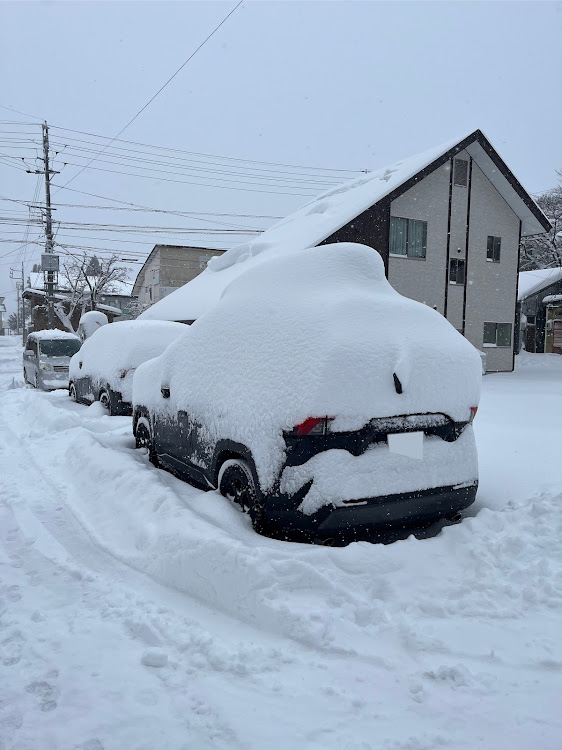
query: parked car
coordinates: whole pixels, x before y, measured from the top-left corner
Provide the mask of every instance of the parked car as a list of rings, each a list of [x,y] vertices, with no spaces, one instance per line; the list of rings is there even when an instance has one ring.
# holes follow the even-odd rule
[[[124,321],[101,326],[87,338],[79,352],[70,362],[69,383],[69,396],[77,402],[89,404],[99,400],[111,415],[124,415],[131,414],[131,395],[132,379],[136,368],[145,361],[161,354],[169,344],[184,332],[185,328],[183,324],[164,321]]]
[[[68,332],[57,330],[43,330],[30,333],[27,339],[23,356],[23,374],[25,383],[43,390],[50,390],[68,387],[69,377],[69,363],[72,356],[79,351],[81,343],[78,337]]]
[[[77,330],[77,334],[81,341],[83,342],[93,334],[100,327],[109,323],[107,316],[102,312],[93,310],[95,311],[88,311],[82,315],[79,321],[79,325]]]
[[[138,368],[133,381],[133,429],[138,447],[146,446],[151,461],[204,489],[214,488],[249,511],[256,530],[281,537],[329,540],[346,531],[358,537],[377,528],[414,523],[443,516],[452,517],[475,500],[478,482],[477,457],[472,425],[480,395],[481,367],[478,351],[435,310],[400,295],[386,281],[382,259],[373,249],[349,243],[323,246],[258,261],[229,285],[216,306],[201,317],[163,354]]]

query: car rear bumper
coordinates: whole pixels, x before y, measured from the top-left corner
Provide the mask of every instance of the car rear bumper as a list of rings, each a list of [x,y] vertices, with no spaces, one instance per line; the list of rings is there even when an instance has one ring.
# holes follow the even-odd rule
[[[306,515],[297,509],[287,510],[277,510],[265,507],[265,518],[268,528],[277,535],[281,534],[288,537],[314,537],[321,541],[339,535],[354,535],[358,538],[365,538],[369,533],[400,527],[411,527],[442,518],[451,517],[472,504],[476,497],[478,483],[475,479],[474,483],[465,483],[461,486],[438,487],[426,490],[364,499],[342,507],[325,507],[313,515]]]

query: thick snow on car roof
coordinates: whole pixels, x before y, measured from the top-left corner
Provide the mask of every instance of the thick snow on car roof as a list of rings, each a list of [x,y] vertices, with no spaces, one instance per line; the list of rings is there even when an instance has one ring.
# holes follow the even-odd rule
[[[186,325],[167,321],[135,321],[116,322],[100,327],[84,342],[80,351],[72,358],[69,368],[69,378],[88,376],[104,378],[112,388],[117,383],[118,373],[122,370],[135,368],[147,360],[160,355],[169,344],[185,332]],[[82,368],[78,366],[82,361]]]
[[[78,339],[78,336],[70,332],[57,329],[47,329],[45,330],[35,331],[28,334],[32,337],[36,339]]]
[[[468,420],[471,406],[478,404],[481,375],[480,355],[438,312],[398,294],[385,279],[382,258],[369,247],[343,242],[270,258],[234,280],[213,309],[197,320],[165,355],[136,371],[133,389],[134,403],[174,412],[181,408],[205,423],[221,423],[221,433],[251,448],[265,486],[270,479],[283,449],[281,430],[290,429],[310,417],[332,416],[334,430],[360,429],[370,418],[441,411],[456,420]],[[160,394],[161,383],[170,387],[170,398],[164,407]],[[393,376],[395,372],[402,384],[403,394],[396,393]]]

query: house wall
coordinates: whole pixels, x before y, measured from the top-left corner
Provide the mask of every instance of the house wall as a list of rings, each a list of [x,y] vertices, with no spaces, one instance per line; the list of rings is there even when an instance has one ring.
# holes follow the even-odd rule
[[[203,248],[184,248],[170,246],[161,248],[160,253],[161,258],[160,269],[160,286],[166,288],[171,291],[180,287],[192,280],[202,272],[211,258],[218,255],[222,255],[223,251]]]
[[[465,335],[477,348],[486,352],[488,371],[505,371],[513,369],[513,338],[515,323],[516,291],[518,268],[520,220],[477,166],[473,163],[471,185],[469,240],[468,244]],[[512,323],[512,339],[510,347],[490,347],[483,344],[484,322]],[[487,239],[489,235],[501,237],[500,263],[487,261]]]
[[[142,274],[139,286],[138,301],[142,308],[148,307],[160,298],[155,296],[158,294],[158,284],[153,283],[160,266],[160,251],[155,249],[153,256],[145,265],[142,270]]]
[[[391,216],[427,221],[427,250],[425,259],[390,255],[388,266],[388,280],[398,292],[435,308],[478,349],[486,352],[488,371],[505,371],[513,369],[513,344],[520,221],[516,215],[466,152],[459,152],[456,158],[464,158],[471,164],[468,186],[456,186],[451,179],[452,162],[446,163],[393,201],[390,208]],[[512,324],[512,338],[510,347],[483,346],[484,322]],[[465,259],[466,284],[449,283],[449,264],[451,259]],[[487,261],[487,239],[489,235],[501,237],[500,263]]]
[[[398,217],[427,221],[427,250],[425,259],[413,258],[402,256],[389,256],[388,269],[388,278],[392,286],[402,295],[417,300],[435,308],[443,314],[445,303],[445,284],[447,245],[450,168],[448,163],[430,174],[392,202],[390,208],[390,215]],[[390,241],[387,234],[387,246]]]

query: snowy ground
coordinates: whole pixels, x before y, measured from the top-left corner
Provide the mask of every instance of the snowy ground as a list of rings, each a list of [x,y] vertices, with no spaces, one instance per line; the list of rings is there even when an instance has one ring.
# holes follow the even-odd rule
[[[521,355],[515,374],[487,375],[476,425],[482,480],[477,501],[463,522],[427,539],[410,538],[390,545],[354,544],[344,548],[313,547],[268,540],[254,534],[243,516],[215,493],[202,493],[151,466],[134,447],[129,418],[105,416],[97,403],[90,407],[72,404],[63,390],[48,394],[10,385],[21,383],[21,351],[15,338],[0,338],[0,750],[293,750],[413,750],[495,748],[557,750],[562,746],[562,442],[562,356]]]

